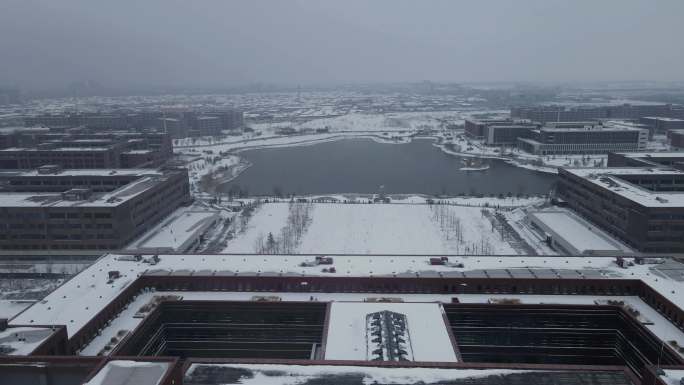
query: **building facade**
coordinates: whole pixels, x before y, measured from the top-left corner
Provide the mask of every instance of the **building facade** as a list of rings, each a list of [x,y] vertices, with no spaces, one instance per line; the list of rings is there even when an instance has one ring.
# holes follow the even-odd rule
[[[527,138],[519,137],[517,143],[519,148],[527,152],[538,155],[561,154],[581,154],[604,153],[611,151],[636,151],[645,149],[648,141],[648,131],[644,129],[613,127],[608,127],[600,125],[592,125],[581,128],[566,128],[546,127],[536,130],[532,130]]]
[[[668,169],[637,168],[569,169],[560,168],[556,194],[568,203],[569,207],[582,216],[635,249],[647,253],[684,253],[684,172]]]
[[[121,175],[114,170],[98,173],[81,170],[70,170],[51,174],[34,172],[11,176],[3,183],[5,189],[0,194],[0,249],[7,250],[114,250],[122,248],[148,230],[179,207],[191,202],[187,170],[171,170],[160,172],[151,170]]]

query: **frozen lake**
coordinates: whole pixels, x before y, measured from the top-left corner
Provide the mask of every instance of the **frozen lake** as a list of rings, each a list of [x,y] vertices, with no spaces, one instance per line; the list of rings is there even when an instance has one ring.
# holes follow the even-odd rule
[[[463,164],[460,157],[447,154],[432,145],[432,140],[416,140],[406,144],[382,144],[369,139],[350,139],[308,146],[249,150],[240,154],[254,164],[232,181],[221,186],[222,191],[239,188],[253,195],[273,195],[276,189],[287,194],[377,193],[382,184],[386,193],[407,194],[413,193],[434,194],[465,195],[490,194],[536,194],[548,192],[556,176],[515,167],[499,160],[487,160],[491,168],[484,171],[462,171]]]

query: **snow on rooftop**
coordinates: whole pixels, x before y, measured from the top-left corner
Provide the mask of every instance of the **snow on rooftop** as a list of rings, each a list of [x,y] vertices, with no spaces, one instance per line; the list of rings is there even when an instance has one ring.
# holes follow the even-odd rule
[[[371,313],[387,310],[405,315],[407,319],[407,327],[410,338],[414,361],[425,361],[456,362],[457,358],[450,340],[442,314],[442,307],[437,303],[376,303],[354,302],[336,302],[332,304],[328,332],[325,359],[332,360],[372,360],[372,357],[367,357],[366,340],[366,316]]]
[[[131,250],[162,250],[170,252],[178,251],[183,253],[189,245],[194,240],[212,224],[218,219],[218,214],[214,211],[194,211],[188,208],[180,208],[165,220],[146,233],[139,241],[127,248]]]
[[[663,369],[663,373],[659,376],[662,381],[667,385],[681,385],[684,378],[684,370],[670,369]]]
[[[676,191],[651,191],[623,180],[620,176],[655,175],[669,175],[681,177],[684,176],[684,172],[668,168],[657,167],[649,168],[634,167],[632,168],[614,168],[592,169],[588,168],[566,169],[564,170],[570,173],[583,178],[600,187],[605,188],[621,196],[645,207],[679,207],[684,206],[684,192]]]
[[[21,355],[23,356],[31,354],[38,346],[55,332],[50,328],[40,327],[10,327],[0,332],[0,356],[3,355],[2,348],[10,349],[11,350],[4,354],[12,355]]]
[[[593,251],[620,252],[624,250],[617,242],[613,241],[599,229],[568,211],[539,211],[528,214],[535,218],[548,227],[556,235],[561,237],[581,253],[589,251]]]
[[[24,176],[28,177],[35,176],[45,177],[76,176],[135,176],[158,175],[163,175],[160,171],[153,169],[61,169],[55,173],[42,174],[36,169],[17,173],[18,176]]]
[[[297,276],[362,277],[395,276],[399,277],[456,278],[470,277],[495,278],[504,273],[504,277],[516,276],[561,279],[572,278],[581,279],[585,278],[640,279],[678,306],[684,309],[684,280],[665,275],[651,265],[637,265],[624,269],[616,265],[613,258],[603,257],[565,257],[561,258],[550,256],[449,256],[449,265],[431,265],[429,256],[358,255],[332,256],[336,273],[323,272],[323,266],[312,265],[305,268],[302,263],[311,263],[315,257],[304,255],[187,255],[183,254],[159,255],[159,263],[154,266],[126,255],[109,254],[102,257],[90,266],[10,321],[10,325],[66,325],[70,338],[102,309],[142,274],[169,275],[174,273],[198,276]],[[119,271],[122,277],[108,283],[108,271]],[[456,262],[463,263],[463,267],[456,267]]]
[[[94,377],[83,385],[159,385],[170,366],[170,362],[151,362],[120,360],[112,360],[107,363]]]
[[[664,151],[660,152],[621,152],[617,155],[622,155],[627,157],[642,158],[666,158],[679,157],[684,158],[684,151]]]
[[[93,194],[90,199],[80,200],[68,200],[63,198],[61,193],[25,192],[16,192],[0,193],[0,206],[7,207],[43,207],[47,206],[54,207],[89,207],[116,206],[148,190],[157,184],[165,176],[156,175],[151,176],[145,176],[129,183],[113,191],[102,194]]]
[[[445,382],[469,378],[482,378],[492,376],[496,377],[516,373],[528,373],[532,371],[507,369],[446,369],[424,368],[404,368],[310,365],[303,366],[295,365],[249,364],[214,364],[194,363],[189,368],[185,375],[187,379],[195,375],[202,379],[202,369],[208,367],[213,368],[222,367],[228,369],[242,369],[240,373],[251,372],[248,376],[242,375],[227,384],[257,385],[294,385],[310,383],[329,383],[331,376],[344,376],[357,375],[363,377],[360,383],[367,384],[429,384]]]

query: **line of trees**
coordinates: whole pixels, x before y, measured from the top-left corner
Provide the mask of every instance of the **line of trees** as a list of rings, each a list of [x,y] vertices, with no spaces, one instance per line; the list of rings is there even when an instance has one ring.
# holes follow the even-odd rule
[[[479,242],[466,242],[465,238],[463,222],[454,209],[448,205],[430,205],[432,216],[432,220],[439,226],[442,233],[447,241],[456,241],[457,253],[480,255],[491,254],[494,249],[488,237],[484,234],[480,234]],[[482,209],[481,211],[484,217],[488,209]]]
[[[313,203],[307,203],[291,202],[289,205],[289,211],[285,226],[281,230],[279,234],[275,235],[271,232],[265,235],[261,233],[255,241],[254,249],[256,253],[263,254],[287,254],[295,252],[301,240],[312,220]]]

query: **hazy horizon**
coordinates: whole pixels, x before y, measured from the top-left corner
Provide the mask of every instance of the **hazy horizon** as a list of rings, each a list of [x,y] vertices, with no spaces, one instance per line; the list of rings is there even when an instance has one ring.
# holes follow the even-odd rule
[[[211,1],[186,2],[171,0],[96,2],[81,0],[4,0],[0,19],[0,49],[3,54],[0,84],[32,89],[60,88],[72,83],[93,80],[107,87],[141,87],[152,85],[187,87],[227,87],[258,83],[287,85],[344,84],[430,81],[479,83],[508,82],[678,81],[683,81],[684,50],[678,48],[678,36],[684,36],[684,1],[663,0],[656,3],[636,0],[608,1],[513,0],[466,2],[440,1],[312,1]]]

